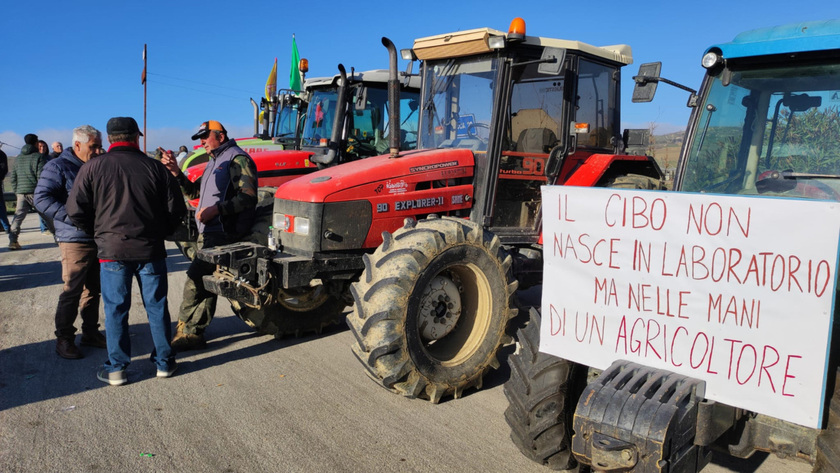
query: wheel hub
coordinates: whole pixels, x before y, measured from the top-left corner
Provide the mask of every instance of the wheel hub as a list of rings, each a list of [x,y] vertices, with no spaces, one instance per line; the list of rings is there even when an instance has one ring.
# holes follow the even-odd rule
[[[425,289],[422,297],[419,318],[419,328],[422,337],[427,340],[438,340],[444,337],[454,329],[462,310],[460,293],[457,286],[451,279],[439,275],[434,278]]]

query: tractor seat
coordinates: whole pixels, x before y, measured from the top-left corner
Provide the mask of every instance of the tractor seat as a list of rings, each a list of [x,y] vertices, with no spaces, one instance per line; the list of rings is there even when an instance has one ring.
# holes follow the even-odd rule
[[[542,154],[547,154],[557,141],[556,135],[551,129],[545,128],[528,128],[521,132],[516,143],[516,151],[520,152]]]

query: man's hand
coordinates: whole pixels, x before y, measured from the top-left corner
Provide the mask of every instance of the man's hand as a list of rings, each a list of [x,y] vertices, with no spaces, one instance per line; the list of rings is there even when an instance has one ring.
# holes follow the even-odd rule
[[[220,214],[218,206],[214,205],[215,206],[205,207],[200,209],[197,213],[197,217],[200,222],[206,224],[215,218]]]
[[[178,167],[177,161],[172,151],[165,150],[161,149],[161,163],[165,165],[172,175],[176,177],[180,174],[180,170]]]

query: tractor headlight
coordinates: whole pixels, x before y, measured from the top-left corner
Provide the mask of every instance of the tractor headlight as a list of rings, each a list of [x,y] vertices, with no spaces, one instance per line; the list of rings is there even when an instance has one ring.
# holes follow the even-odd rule
[[[701,63],[704,68],[709,69],[721,63],[723,58],[718,54],[714,52],[707,52],[703,57]]]
[[[284,232],[289,231],[291,227],[291,223],[292,219],[291,216],[278,213],[273,214],[273,227],[279,231]]]
[[[291,229],[293,233],[304,235],[308,235],[310,228],[310,221],[308,218],[300,217],[296,217],[294,220],[293,228]]]

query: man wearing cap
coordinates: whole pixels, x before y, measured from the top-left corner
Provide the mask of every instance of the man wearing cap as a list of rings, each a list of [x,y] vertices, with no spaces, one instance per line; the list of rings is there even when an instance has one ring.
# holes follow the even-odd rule
[[[256,166],[251,157],[230,138],[221,123],[212,120],[202,123],[191,140],[199,139],[210,158],[201,177],[194,182],[189,181],[178,167],[175,156],[169,151],[164,152],[161,161],[177,179],[185,196],[190,199],[199,198],[196,219],[199,235],[197,244],[199,249],[223,245],[239,241],[248,235],[254,222],[257,199],[257,177]],[[204,332],[214,316],[217,296],[204,288],[202,277],[213,273],[215,266],[196,258],[191,263],[187,273],[179,319],[171,346],[177,350],[205,348]]]
[[[131,344],[128,318],[131,305],[132,277],[137,279],[145,308],[154,345],[151,358],[157,369],[157,378],[168,378],[176,369],[174,353],[170,345],[171,323],[167,303],[168,284],[167,279],[165,237],[173,232],[186,212],[185,204],[175,181],[161,163],[147,157],[140,149],[138,144],[141,133],[135,120],[129,117],[113,117],[107,123],[108,140],[111,144],[108,152],[91,160],[80,168],[66,204],[67,215],[80,229],[94,235],[98,251],[102,300],[105,308],[105,320],[108,360],[97,374],[99,380],[111,385],[121,385],[127,382],[126,369],[131,361]]]
[[[16,159],[10,178],[12,190],[17,195],[16,209],[9,232],[9,250],[16,250],[22,249],[18,239],[22,222],[30,211],[35,209],[34,202],[34,191],[43,168],[46,163],[46,158],[38,151],[38,136],[34,134],[28,134],[24,136],[25,145],[21,148],[21,152]]]
[[[35,205],[39,211],[53,222],[55,239],[60,249],[62,269],[63,289],[59,296],[55,317],[56,352],[61,358],[78,359],[84,357],[75,343],[76,329],[73,325],[79,312],[82,320],[81,344],[98,348],[106,348],[106,339],[99,331],[100,283],[100,267],[93,235],[77,228],[67,215],[66,202],[80,168],[94,156],[102,146],[101,132],[88,124],[73,129],[72,138],[73,146],[64,151],[56,158],[49,161],[44,167],[35,190]]]

